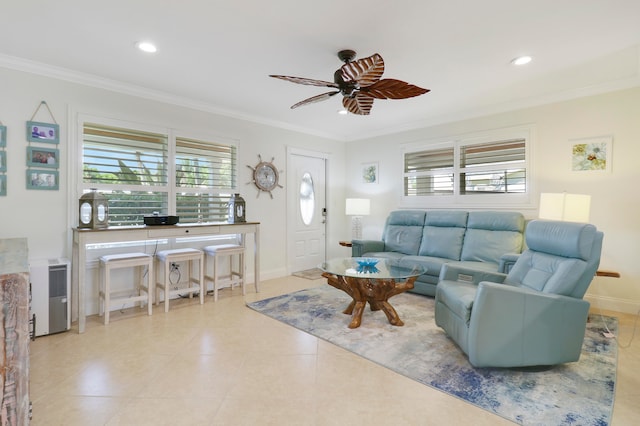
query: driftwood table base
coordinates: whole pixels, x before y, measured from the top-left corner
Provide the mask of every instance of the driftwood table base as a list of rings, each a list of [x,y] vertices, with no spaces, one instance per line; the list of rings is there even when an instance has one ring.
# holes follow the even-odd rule
[[[368,302],[372,311],[382,310],[388,318],[389,323],[395,326],[403,326],[404,324],[393,307],[387,300],[393,296],[414,288],[414,283],[417,277],[411,277],[402,282],[397,282],[393,279],[364,278],[336,275],[326,272],[321,275],[327,279],[328,284],[347,293],[353,299],[347,308],[343,313],[353,316],[348,328],[356,328],[361,325],[362,315],[367,302]]]

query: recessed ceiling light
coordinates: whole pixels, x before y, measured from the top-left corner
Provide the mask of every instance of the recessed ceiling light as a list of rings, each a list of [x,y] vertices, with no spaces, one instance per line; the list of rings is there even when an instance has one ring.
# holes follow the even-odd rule
[[[520,66],[523,65],[530,63],[532,61],[532,57],[528,56],[522,56],[515,58],[510,62],[514,65]]]
[[[154,44],[150,42],[143,41],[141,42],[137,42],[136,45],[138,49],[144,52],[149,53],[153,53],[157,52],[157,48]]]
[[[345,109],[341,109],[337,111],[339,113],[337,114],[344,115],[348,114],[348,111]]]

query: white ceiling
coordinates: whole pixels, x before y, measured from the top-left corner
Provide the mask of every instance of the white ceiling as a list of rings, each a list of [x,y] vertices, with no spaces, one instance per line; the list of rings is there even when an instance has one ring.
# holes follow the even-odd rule
[[[113,0],[105,1],[75,0],[8,0],[0,7],[0,66],[29,71],[150,97],[232,116],[341,140],[352,140],[426,126],[479,115],[640,85],[640,0],[326,0],[318,1],[292,0]],[[328,90],[319,87],[305,86],[270,78],[268,74],[282,74],[332,81],[334,71],[342,65],[335,54],[341,49],[356,49],[359,58],[380,52],[386,63],[385,77],[399,79],[432,90],[427,94],[407,100],[376,100],[370,116],[338,115],[341,104],[340,96],[292,110],[288,107],[301,100]],[[157,43],[159,51],[152,55],[139,53],[133,45],[143,39]],[[512,58],[526,53],[534,57],[529,66],[517,68],[509,64]]]

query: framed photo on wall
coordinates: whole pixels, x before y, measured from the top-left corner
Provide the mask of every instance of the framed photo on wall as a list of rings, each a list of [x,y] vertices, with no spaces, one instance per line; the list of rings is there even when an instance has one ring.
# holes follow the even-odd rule
[[[612,137],[609,136],[571,140],[571,171],[593,171],[610,172],[612,164]]]
[[[50,123],[46,123],[31,121],[26,121],[27,140],[30,142],[35,142],[57,144],[59,143],[59,125]]]
[[[7,130],[6,126],[2,125],[0,125],[0,147],[6,147],[6,130]]]
[[[0,172],[6,172],[7,168],[6,152],[4,151],[0,151]]]
[[[7,194],[7,184],[6,175],[0,175],[0,196],[6,196]]]
[[[27,169],[26,176],[26,189],[49,190],[59,190],[59,176],[58,171],[50,170]]]
[[[27,147],[27,167],[33,167],[58,168],[59,151],[56,149],[42,148],[29,146],[31,147]]]
[[[363,183],[372,184],[379,182],[379,169],[377,161],[372,163],[366,163],[362,164],[361,173]]]

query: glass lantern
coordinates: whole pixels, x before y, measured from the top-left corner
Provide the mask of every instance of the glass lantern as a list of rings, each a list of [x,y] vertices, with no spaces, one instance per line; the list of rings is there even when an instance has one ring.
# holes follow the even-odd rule
[[[246,222],[246,218],[245,201],[240,195],[241,194],[236,193],[230,198],[228,206],[228,223],[239,223]]]
[[[81,196],[79,200],[79,228],[100,229],[107,228],[109,216],[108,201],[102,194],[98,193],[96,189],[92,188],[90,192]]]

